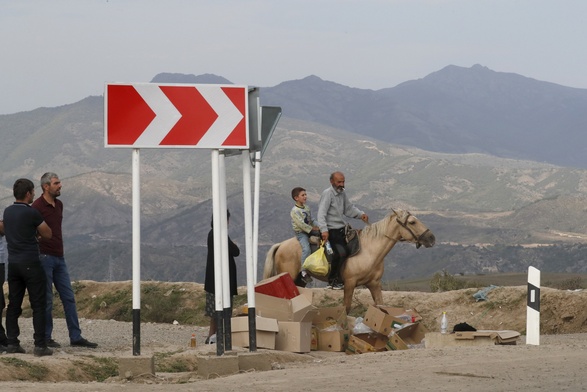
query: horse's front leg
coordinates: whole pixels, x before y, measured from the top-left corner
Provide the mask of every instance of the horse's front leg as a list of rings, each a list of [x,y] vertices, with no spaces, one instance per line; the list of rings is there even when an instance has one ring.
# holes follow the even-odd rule
[[[370,291],[371,294],[374,301],[375,305],[383,305],[382,289],[381,282],[380,280],[376,281],[378,282],[372,283],[367,286]]]

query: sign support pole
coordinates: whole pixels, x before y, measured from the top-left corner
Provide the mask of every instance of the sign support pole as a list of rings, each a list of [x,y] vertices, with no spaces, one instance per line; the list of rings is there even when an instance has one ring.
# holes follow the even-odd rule
[[[215,316],[217,328],[216,337],[217,335],[217,355],[220,356],[224,354],[223,325],[223,321],[222,314],[223,310],[222,297],[222,279],[221,275],[222,267],[221,224],[220,188],[219,173],[219,150],[213,149],[211,153],[213,207],[213,226],[214,268],[215,272],[214,276],[215,290]]]
[[[219,154],[219,178],[220,200],[220,213],[221,221],[220,228],[222,252],[221,250],[222,259],[221,257],[222,266],[221,270],[222,286],[221,297],[222,295],[223,315],[222,317],[223,321],[222,335],[216,335],[222,338],[225,350],[232,350],[231,337],[231,295],[229,261],[228,230],[227,224],[228,224],[227,210],[226,179],[225,156],[222,150]]]
[[[255,283],[258,282],[257,276],[258,266],[258,243],[259,221],[259,210],[260,188],[260,173],[261,153],[257,151],[254,158],[255,166],[254,200],[254,209],[253,213],[254,217],[253,228],[253,247],[254,269],[254,279]]]
[[[132,314],[133,322],[133,355],[136,356],[140,355],[140,305],[141,301],[140,280],[140,248],[141,244],[140,227],[140,149],[134,148],[132,155],[132,246],[133,251],[132,254],[132,278],[133,276],[132,288],[133,296],[132,294],[133,310]]]
[[[254,288],[255,282],[253,256],[251,252],[253,247],[252,226],[251,184],[250,163],[250,150],[242,150],[243,183],[244,215],[245,239],[246,261],[247,293],[248,315],[249,337],[249,351],[253,352],[257,351],[256,334],[256,324],[255,295]]]
[[[526,341],[526,345],[539,345],[540,337],[540,270],[530,266],[528,270],[528,286],[527,309]]]

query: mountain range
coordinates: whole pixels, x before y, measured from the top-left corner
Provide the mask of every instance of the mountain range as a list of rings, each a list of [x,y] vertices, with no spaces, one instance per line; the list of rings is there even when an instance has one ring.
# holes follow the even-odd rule
[[[262,105],[281,106],[284,112],[262,161],[259,224],[259,269],[270,245],[290,237],[289,213],[292,203],[289,193],[294,186],[303,186],[310,193],[308,202],[315,212],[320,192],[327,187],[330,172],[341,169],[346,175],[350,199],[369,213],[372,221],[380,220],[393,208],[409,209],[433,230],[439,243],[433,248],[424,250],[400,244],[388,256],[385,280],[425,277],[442,270],[469,274],[505,271],[523,271],[529,264],[552,272],[586,272],[587,180],[585,145],[587,91],[493,71],[478,65],[468,68],[449,66],[423,78],[378,91],[350,88],[312,76],[261,89]],[[11,185],[18,176],[38,180],[44,171],[56,171],[64,183],[62,198],[66,206],[64,225],[67,258],[73,279],[124,280],[131,278],[131,150],[104,148],[103,97],[92,96],[73,104],[0,116],[0,206],[11,203]],[[142,279],[203,281],[206,239],[211,217],[211,179],[210,152],[206,150],[141,150]],[[227,157],[227,189],[231,216],[230,235],[237,244],[244,244],[241,158]],[[154,83],[231,83],[217,75],[189,75],[164,73],[154,76]],[[244,283],[244,257],[239,262],[239,282]]]

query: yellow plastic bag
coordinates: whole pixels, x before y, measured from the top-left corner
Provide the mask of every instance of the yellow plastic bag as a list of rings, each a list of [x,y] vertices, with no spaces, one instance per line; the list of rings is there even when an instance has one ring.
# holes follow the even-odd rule
[[[316,276],[326,276],[329,272],[329,264],[325,254],[325,250],[323,244],[316,251],[309,256],[308,256],[304,262],[302,268],[309,271],[312,274]]]

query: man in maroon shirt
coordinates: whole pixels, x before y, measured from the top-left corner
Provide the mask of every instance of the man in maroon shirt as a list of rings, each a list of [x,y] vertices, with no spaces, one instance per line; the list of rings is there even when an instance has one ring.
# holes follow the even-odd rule
[[[64,257],[62,232],[63,204],[57,197],[61,194],[62,183],[56,173],[45,173],[41,178],[42,195],[33,202],[32,207],[40,211],[45,221],[54,233],[50,240],[43,240],[39,241],[41,263],[47,275],[46,337],[48,347],[60,347],[59,343],[52,339],[53,321],[52,317],[53,299],[53,284],[59,294],[64,310],[71,346],[95,348],[99,345],[82,337],[77,312],[75,299],[67,266]]]

